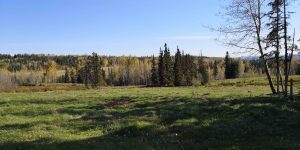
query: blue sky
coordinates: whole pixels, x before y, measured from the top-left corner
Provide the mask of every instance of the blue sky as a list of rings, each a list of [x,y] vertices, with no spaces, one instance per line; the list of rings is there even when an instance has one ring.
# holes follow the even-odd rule
[[[89,54],[92,52],[96,52],[102,55],[147,55],[158,54],[160,48],[166,41],[173,52],[177,45],[188,53],[198,55],[202,49],[204,55],[211,56],[224,56],[226,50],[232,50],[213,40],[219,33],[213,33],[203,26],[210,25],[218,25],[223,21],[215,15],[220,11],[222,3],[219,0],[156,0],[72,0],[0,0],[0,53],[8,53],[12,54],[21,53],[74,54]],[[297,29],[300,31],[300,24],[299,20],[294,19],[293,23],[297,25]],[[296,15],[300,18],[299,14]]]

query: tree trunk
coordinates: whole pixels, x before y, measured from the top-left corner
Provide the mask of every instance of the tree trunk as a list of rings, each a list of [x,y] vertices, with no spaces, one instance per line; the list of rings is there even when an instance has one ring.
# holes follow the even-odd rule
[[[280,84],[279,86],[280,82],[279,80],[280,76],[280,62],[279,57],[280,53],[279,48],[280,46],[279,37],[280,39],[279,35],[280,37],[279,32],[280,28],[279,23],[280,22],[279,5],[277,5],[276,12],[277,16],[276,25],[277,30],[276,41],[276,74],[277,90],[277,94],[280,95]]]
[[[276,91],[279,96],[280,94],[280,72],[279,68],[280,70],[279,66],[280,68],[279,55],[279,50],[277,47],[276,58],[276,77],[277,87],[277,91]]]
[[[294,31],[292,43],[291,54],[289,60],[288,74],[290,75],[291,73],[291,66],[294,52],[295,47],[294,42],[295,44],[295,29],[294,27]]]
[[[263,48],[261,42],[262,42],[261,37],[261,28],[262,24],[261,19],[261,4],[260,0],[258,0],[257,7],[257,14],[253,13],[252,10],[252,9],[250,4],[250,9],[252,13],[252,18],[255,25],[257,38],[257,43],[262,60],[263,60],[265,72],[266,73],[270,88],[273,94],[276,94],[276,90],[275,90],[268,66],[267,61],[265,58]]]
[[[284,42],[285,52],[284,67],[285,82],[284,83],[285,88],[284,95],[286,97],[288,97],[288,76],[289,78],[288,69],[288,52],[287,39],[288,41],[287,36],[287,23],[286,8],[286,0],[284,0],[283,5],[284,3]]]
[[[280,77],[280,81],[282,90],[284,93],[284,87],[283,83],[282,74],[280,70],[279,69],[280,73],[279,71]]]
[[[276,91],[274,87],[272,79],[270,73],[267,61],[265,58],[263,51],[262,44],[261,46],[261,41],[259,32],[257,32],[258,37],[257,39],[257,43],[260,51],[261,57],[263,61],[265,71],[269,84],[270,88],[272,92],[272,94],[276,94]]]
[[[263,58],[263,62],[265,67],[265,70],[269,84],[271,90],[273,94],[277,94],[276,93],[273,83],[269,70],[269,68],[266,60]]]

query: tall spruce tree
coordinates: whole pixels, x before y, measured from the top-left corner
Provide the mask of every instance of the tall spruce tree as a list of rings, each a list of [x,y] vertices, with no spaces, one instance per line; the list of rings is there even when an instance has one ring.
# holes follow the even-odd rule
[[[70,81],[70,73],[68,68],[66,66],[65,70],[64,81],[65,83],[69,83]]]
[[[71,83],[75,84],[77,80],[75,79],[77,78],[76,75],[75,70],[72,69],[70,73],[71,81]]]
[[[197,76],[194,74],[197,74],[197,68],[194,62],[194,57],[189,54],[185,54],[187,55],[183,56],[183,60],[184,64],[183,66],[184,74],[186,85],[191,86],[193,84],[193,80],[194,76]]]
[[[167,84],[167,79],[168,81],[166,67],[165,63],[164,54],[162,50],[160,48],[159,63],[159,68],[158,70],[159,74],[159,78],[160,86],[166,86]]]
[[[91,56],[88,56],[87,61],[86,59],[86,63],[83,70],[84,83],[86,87],[89,87],[89,85],[91,82]]]
[[[183,75],[182,66],[181,57],[181,53],[178,47],[177,46],[177,51],[175,55],[174,71],[174,85],[177,86],[181,86],[183,81]]]
[[[229,55],[228,51],[226,52],[225,61],[224,59],[225,63],[225,79],[229,79],[233,78],[232,75],[233,77],[232,73],[233,75],[232,71],[233,73],[232,68],[232,61]]]
[[[209,73],[210,75],[209,66],[206,62],[205,62],[203,57],[202,54],[202,52],[198,62],[199,64],[199,71],[201,78],[201,84],[204,85],[208,84],[210,79]]]
[[[173,64],[169,48],[168,49],[166,42],[164,46],[165,48],[164,53],[164,57],[166,72],[166,85],[169,86],[173,84],[174,76],[173,68]]]
[[[276,47],[274,48],[276,49],[271,52],[275,53],[276,71],[276,90],[277,94],[280,94],[280,51],[280,41],[282,38],[280,34],[281,33],[283,29],[282,18],[283,18],[282,15],[283,13],[281,9],[283,5],[283,1],[281,0],[274,0],[269,3],[270,7],[271,5],[271,9],[268,13],[268,15],[271,21],[269,24],[267,24],[270,28],[271,31],[270,32],[267,36],[266,40],[267,46],[267,48],[272,47]]]
[[[218,61],[216,60],[215,59],[213,66],[213,73],[214,79],[218,79],[219,71]]]
[[[159,83],[159,78],[157,68],[157,66],[154,55],[152,57],[152,61],[151,76],[151,86],[157,86]]]
[[[93,82],[92,83],[92,87],[97,88],[99,88],[100,87],[101,77],[102,76],[101,65],[100,59],[97,53],[93,53],[92,56],[92,76],[93,74],[92,78]]]
[[[89,56],[84,67],[83,75],[84,77],[84,84],[88,87],[90,84],[92,87],[93,88],[99,88],[100,86],[101,81],[103,77],[102,71],[101,69],[101,65],[100,58],[97,53],[93,53],[92,56]]]

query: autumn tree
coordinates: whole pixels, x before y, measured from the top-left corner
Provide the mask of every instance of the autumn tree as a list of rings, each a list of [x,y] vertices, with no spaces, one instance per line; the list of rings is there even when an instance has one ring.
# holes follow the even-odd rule
[[[46,72],[46,76],[50,79],[51,82],[55,82],[57,70],[57,65],[55,61],[50,61],[47,66]]]
[[[101,61],[101,65],[104,67],[107,67],[109,64],[109,62],[107,58],[103,58]]]

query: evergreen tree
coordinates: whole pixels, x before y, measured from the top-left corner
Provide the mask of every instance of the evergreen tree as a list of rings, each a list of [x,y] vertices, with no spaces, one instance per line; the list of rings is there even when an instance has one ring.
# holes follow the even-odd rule
[[[228,79],[233,79],[238,78],[244,74],[244,70],[245,68],[243,62],[239,60],[235,60],[231,59],[230,62],[229,66],[228,67],[228,72],[229,72],[227,77],[225,78]]]
[[[100,87],[101,77],[102,76],[101,65],[100,59],[97,53],[93,53],[92,56],[91,60],[92,66],[92,87],[94,88],[98,88]]]
[[[225,77],[226,79],[230,79],[234,78],[234,73],[235,75],[234,70],[235,66],[233,65],[232,60],[229,55],[228,51],[226,52],[225,61]]]
[[[183,81],[183,75],[182,66],[181,57],[181,53],[178,47],[177,48],[177,52],[175,56],[174,71],[174,85],[177,86],[181,86]]]
[[[276,50],[274,50],[275,55],[276,69],[276,90],[277,94],[280,94],[280,41],[283,37],[280,35],[283,29],[284,29],[282,21],[283,16],[283,13],[281,9],[283,5],[283,1],[281,0],[270,0],[272,1],[268,4],[271,6],[271,10],[269,11],[267,15],[268,15],[271,21],[271,22],[266,25],[269,26],[271,31],[270,32],[267,36],[266,40],[267,48],[271,47],[275,47]]]
[[[159,79],[158,74],[157,67],[154,55],[153,54],[152,61],[151,76],[151,85],[153,86],[157,86],[159,83]]]
[[[70,75],[71,79],[71,83],[75,84],[76,82],[76,74],[74,70],[71,70]]]
[[[168,86],[173,84],[174,76],[173,68],[173,64],[169,48],[168,49],[166,42],[165,44],[164,57],[166,72],[166,85],[168,85]]]
[[[166,86],[167,84],[167,79],[168,81],[166,67],[165,63],[164,54],[162,50],[160,49],[159,64],[159,76],[160,86]]]
[[[184,74],[186,85],[191,86],[193,83],[193,79],[195,75],[196,77],[197,72],[197,68],[194,62],[194,57],[188,54],[187,53],[184,57],[183,55],[183,60],[184,64],[182,68],[183,68],[184,72]]]
[[[205,62],[203,57],[201,53],[201,56],[198,62],[199,64],[199,71],[201,78],[201,84],[204,85],[208,84],[209,82],[210,77],[209,74],[210,74],[209,65]]]
[[[92,56],[89,56],[86,62],[86,64],[84,68],[83,75],[84,79],[84,83],[87,87],[88,86],[91,84],[92,88],[99,88],[102,81],[104,77],[103,78],[103,73],[101,69],[101,64],[100,59],[98,55],[99,54],[93,53]]]
[[[81,72],[81,70],[77,71],[75,72],[77,72],[76,77],[77,75],[76,82],[79,83],[83,83],[83,78]]]
[[[83,73],[84,79],[84,83],[86,87],[88,87],[90,83],[90,78],[91,80],[90,76],[91,78],[91,72],[90,74],[91,70],[90,67],[91,69],[91,64],[89,58],[90,60],[90,56],[89,56],[85,66],[84,67]]]
[[[65,70],[64,81],[65,83],[69,83],[70,81],[70,76],[69,69],[67,67]]]
[[[218,77],[219,72],[219,68],[217,60],[215,60],[213,66],[213,73],[214,79],[217,79]]]
[[[230,69],[231,73],[230,79],[234,79],[239,77],[239,62],[235,60],[232,60],[230,65]]]
[[[113,68],[108,68],[108,75],[107,84],[109,85],[113,85],[114,79],[114,73],[112,69]]]

